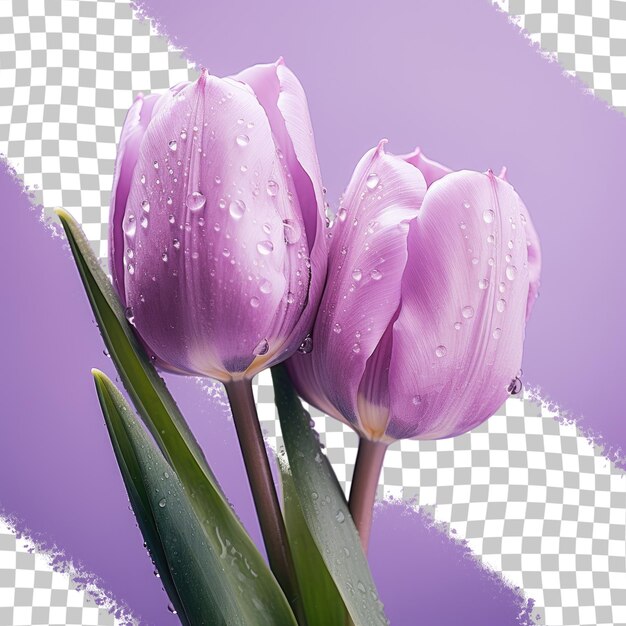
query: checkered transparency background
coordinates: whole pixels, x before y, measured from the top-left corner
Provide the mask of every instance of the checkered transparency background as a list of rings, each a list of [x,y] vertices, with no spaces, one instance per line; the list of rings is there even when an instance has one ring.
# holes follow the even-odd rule
[[[554,625],[626,624],[626,477],[570,424],[558,421],[550,410],[526,397],[510,398],[495,416],[472,433],[457,438],[432,442],[401,441],[388,451],[379,488],[379,497],[402,497],[429,511],[436,520],[447,523],[457,538],[466,539],[478,558],[536,601],[536,623]],[[197,75],[195,71],[147,22],[134,17],[127,0],[0,0],[0,149],[49,216],[54,206],[64,206],[81,222],[98,255],[106,257],[108,207],[117,142],[125,113],[138,91],[157,91]],[[493,4],[510,13],[528,36],[608,103],[626,112],[626,0],[499,0]],[[48,558],[16,538],[9,526],[0,524],[0,626],[27,624],[117,624],[107,610],[95,604],[93,592],[77,589],[70,575],[53,571]],[[313,409],[312,414],[340,481],[349,488],[358,443],[355,433]],[[263,426],[273,446],[281,446],[269,374],[263,373],[255,384]]]

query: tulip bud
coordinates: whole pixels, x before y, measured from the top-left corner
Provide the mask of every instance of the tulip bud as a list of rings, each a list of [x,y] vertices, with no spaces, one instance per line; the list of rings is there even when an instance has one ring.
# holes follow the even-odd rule
[[[527,210],[511,185],[490,172],[453,171],[424,157],[419,151],[401,158],[384,153],[382,144],[364,156],[352,177],[332,229],[327,281],[312,334],[313,348],[310,354],[295,354],[287,363],[294,384],[305,400],[353,427],[364,438],[385,443],[402,438],[435,439],[463,434],[487,419],[505,400],[520,368],[526,320],[537,294],[540,268],[540,249]]]
[[[111,206],[110,261],[114,284],[145,347],[161,368],[178,373],[209,376],[222,381],[247,378],[294,353],[311,325],[326,273],[323,192],[306,100],[301,85],[281,60],[275,64],[252,67],[237,76],[219,79],[203,71],[197,82],[179,84],[164,95],[139,96],[127,115],[120,141]]]

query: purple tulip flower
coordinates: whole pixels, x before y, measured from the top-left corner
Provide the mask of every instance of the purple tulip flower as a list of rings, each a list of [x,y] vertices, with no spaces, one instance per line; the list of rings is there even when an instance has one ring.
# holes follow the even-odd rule
[[[382,143],[363,157],[353,175],[332,228],[327,281],[312,333],[313,350],[308,354],[296,354],[287,362],[291,378],[304,400],[353,427],[362,437],[351,495],[351,508],[366,549],[375,491],[387,444],[402,438],[433,439],[461,435],[485,421],[505,401],[520,369],[526,321],[538,292],[541,250],[526,208],[511,185],[491,172],[453,171],[424,157],[419,150],[403,157],[386,154]]]
[[[121,135],[111,206],[110,261],[114,284],[145,347],[162,369],[185,374],[209,376],[222,381],[246,379],[295,352],[310,328],[325,278],[327,259],[323,191],[305,95],[299,82],[281,60],[274,64],[254,66],[231,78],[217,78],[204,71],[195,83],[181,83],[163,95],[139,96],[128,113]]]

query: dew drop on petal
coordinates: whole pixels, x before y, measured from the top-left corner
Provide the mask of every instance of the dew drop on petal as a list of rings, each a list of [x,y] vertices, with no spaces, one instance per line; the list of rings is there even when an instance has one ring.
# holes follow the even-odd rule
[[[290,244],[295,244],[300,239],[301,235],[300,229],[297,223],[290,219],[283,219],[283,229],[284,239],[285,243]]]
[[[492,223],[494,220],[495,215],[494,211],[490,209],[487,209],[483,211],[483,219],[485,223]]]
[[[258,343],[253,352],[255,356],[261,356],[267,354],[269,350],[269,344],[268,340],[265,338]]]
[[[473,317],[474,313],[474,310],[472,306],[467,306],[462,308],[462,315],[465,319],[469,319]]]
[[[506,286],[504,282],[500,282],[499,285],[499,289],[500,293],[504,293],[506,289]]]
[[[224,248],[222,251],[222,255],[226,258],[229,258],[231,254],[230,250],[228,248]]]
[[[153,160],[153,165],[154,169],[159,169],[159,164],[157,160],[155,160],[154,162]]]
[[[182,129],[180,133],[180,136],[183,141],[187,139],[187,133],[186,129]]]
[[[250,305],[254,308],[258,308],[260,304],[260,300],[258,297],[254,296],[250,299]]]
[[[141,206],[144,212],[148,213],[150,210],[150,205],[148,201],[147,200],[143,200],[141,204]]]
[[[420,395],[414,395],[411,400],[413,405],[416,406],[417,406],[422,403],[421,402],[422,400]]]
[[[378,269],[374,269],[370,271],[370,276],[372,280],[376,281],[380,280],[383,276],[382,271],[381,273]]]
[[[171,140],[168,145],[170,150],[174,152],[177,150],[177,141],[175,140]]]
[[[159,506],[159,507],[164,508],[166,505],[166,500],[167,499],[163,498],[158,502]]]
[[[146,182],[146,178],[145,174],[142,174],[140,178],[140,182],[143,184],[147,183]]]
[[[361,347],[360,348],[360,343],[354,343],[353,348],[352,346],[352,351],[356,354],[360,353]]]
[[[507,388],[508,393],[511,395],[517,395],[521,393],[523,386],[521,379],[519,377],[515,377],[510,383]]]
[[[178,250],[180,249],[181,245],[180,241],[178,239],[174,238],[172,244],[175,249]]]
[[[161,256],[163,262],[167,262],[168,260],[168,256],[166,252],[163,252]]]
[[[506,276],[508,280],[512,281],[515,279],[516,273],[517,271],[515,266],[508,266],[506,269]]]
[[[258,252],[262,255],[267,255],[271,253],[274,249],[273,243],[268,240],[263,240],[265,241],[258,242],[256,247]]]
[[[143,229],[147,228],[148,224],[148,218],[144,215],[143,215],[140,220],[140,223]]]
[[[266,189],[267,193],[269,196],[274,197],[278,194],[279,186],[277,182],[273,180],[269,179],[267,183]]]
[[[342,328],[340,324],[339,323],[335,323],[333,327],[333,332],[337,334],[339,334],[342,332]]]
[[[501,328],[495,328],[492,334],[493,338],[497,340],[498,339],[501,337],[502,332]]]
[[[484,279],[480,279],[478,284],[480,289],[483,290],[487,289],[489,282],[488,280],[483,278]]]
[[[308,354],[312,351],[313,347],[313,342],[312,338],[310,334],[308,334],[299,346],[298,351],[303,354]]]
[[[241,134],[236,137],[236,142],[238,146],[243,147],[247,146],[248,145],[250,140],[248,136],[249,135]]]
[[[263,279],[259,284],[259,288],[262,293],[267,294],[271,293],[272,289],[272,283],[268,280],[267,279]]]
[[[369,190],[371,190],[375,189],[378,185],[380,180],[378,174],[374,173],[370,173],[367,177],[366,181],[366,185]]]
[[[457,330],[457,331],[461,329],[462,325],[460,322],[455,322],[454,325],[454,329]]]
[[[124,229],[125,234],[130,237],[134,237],[136,233],[136,220],[133,215],[129,215],[126,220],[125,224]]]
[[[506,301],[503,299],[499,299],[496,304],[497,311],[502,313],[503,312],[504,312],[506,305]]]
[[[229,207],[229,213],[233,219],[238,220],[242,218],[245,213],[246,209],[246,205],[243,200],[238,199],[230,202]]]
[[[290,291],[287,293],[286,300],[288,304],[293,304],[295,301],[295,295],[293,294],[294,293]]]
[[[340,221],[343,222],[346,220],[347,216],[347,211],[344,207],[340,207],[338,211],[337,216]]]
[[[447,349],[444,345],[440,345],[436,347],[435,353],[438,358],[440,358],[445,356],[447,352]]]
[[[359,268],[355,268],[352,273],[352,277],[355,281],[359,282],[362,278],[362,272]]]
[[[195,191],[187,196],[186,203],[187,207],[192,211],[199,211],[205,206],[206,200],[205,196],[199,191]]]
[[[493,244],[495,241],[495,237],[493,234],[489,234],[487,238],[487,243]]]

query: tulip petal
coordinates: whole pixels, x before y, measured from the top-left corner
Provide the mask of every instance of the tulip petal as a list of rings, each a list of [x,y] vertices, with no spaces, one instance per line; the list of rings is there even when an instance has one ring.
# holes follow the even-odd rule
[[[282,358],[293,352],[311,326],[316,305],[320,298],[326,274],[327,250],[325,236],[324,195],[311,122],[305,93],[296,76],[287,68],[281,58],[276,63],[256,65],[241,72],[233,78],[248,85],[254,92],[268,117],[277,146],[279,156],[290,174],[305,229],[311,268],[308,289],[308,307],[304,308],[297,324],[291,326],[291,333],[284,343],[285,347]]]
[[[420,208],[426,188],[424,178],[418,170],[397,157],[384,153],[383,142],[366,154],[357,166],[344,197],[345,206],[341,207],[331,233],[332,237],[329,258],[329,273],[313,334],[313,349],[311,354],[295,355],[290,366],[298,387],[298,368],[300,363],[308,359],[331,403],[343,417],[361,430],[369,427],[360,423],[357,407],[358,388],[368,360],[376,348],[399,305],[400,297],[400,280],[407,258],[406,239],[409,221],[414,220]]]
[[[140,335],[161,364],[172,370],[206,375],[223,380],[242,375],[254,364],[260,366],[274,355],[283,341],[274,334],[283,322],[287,299],[292,299],[298,308],[306,298],[306,284],[298,285],[295,276],[308,273],[306,256],[297,253],[301,246],[286,242],[284,219],[289,219],[292,230],[301,231],[304,227],[289,201],[290,179],[275,152],[271,129],[266,114],[251,91],[240,83],[203,74],[197,82],[186,86],[160,107],[144,137],[129,196],[127,214],[135,217],[136,228],[133,237],[126,236],[126,248],[134,257],[126,272],[126,294]]]
[[[154,106],[162,97],[158,95],[144,96],[140,93],[127,113],[121,133],[114,173],[114,180],[110,204],[110,218],[109,257],[113,283],[120,297],[125,301],[124,278],[124,250],[123,243],[124,239],[122,230],[128,196],[135,165],[137,161],[141,142],[152,117]]]
[[[529,290],[529,271],[522,202],[511,186],[493,175],[463,171],[448,174],[430,186],[417,221],[411,224],[408,241],[409,255],[402,281],[402,307],[395,323],[389,379],[395,381],[386,436],[392,439],[412,437],[431,438],[454,436],[470,430],[493,414],[507,397],[507,387],[520,368],[525,325],[526,302]]]
[[[426,157],[418,146],[413,153],[401,156],[404,160],[413,165],[421,171],[426,181],[427,186],[430,187],[432,183],[442,178],[453,170],[441,164]]]

